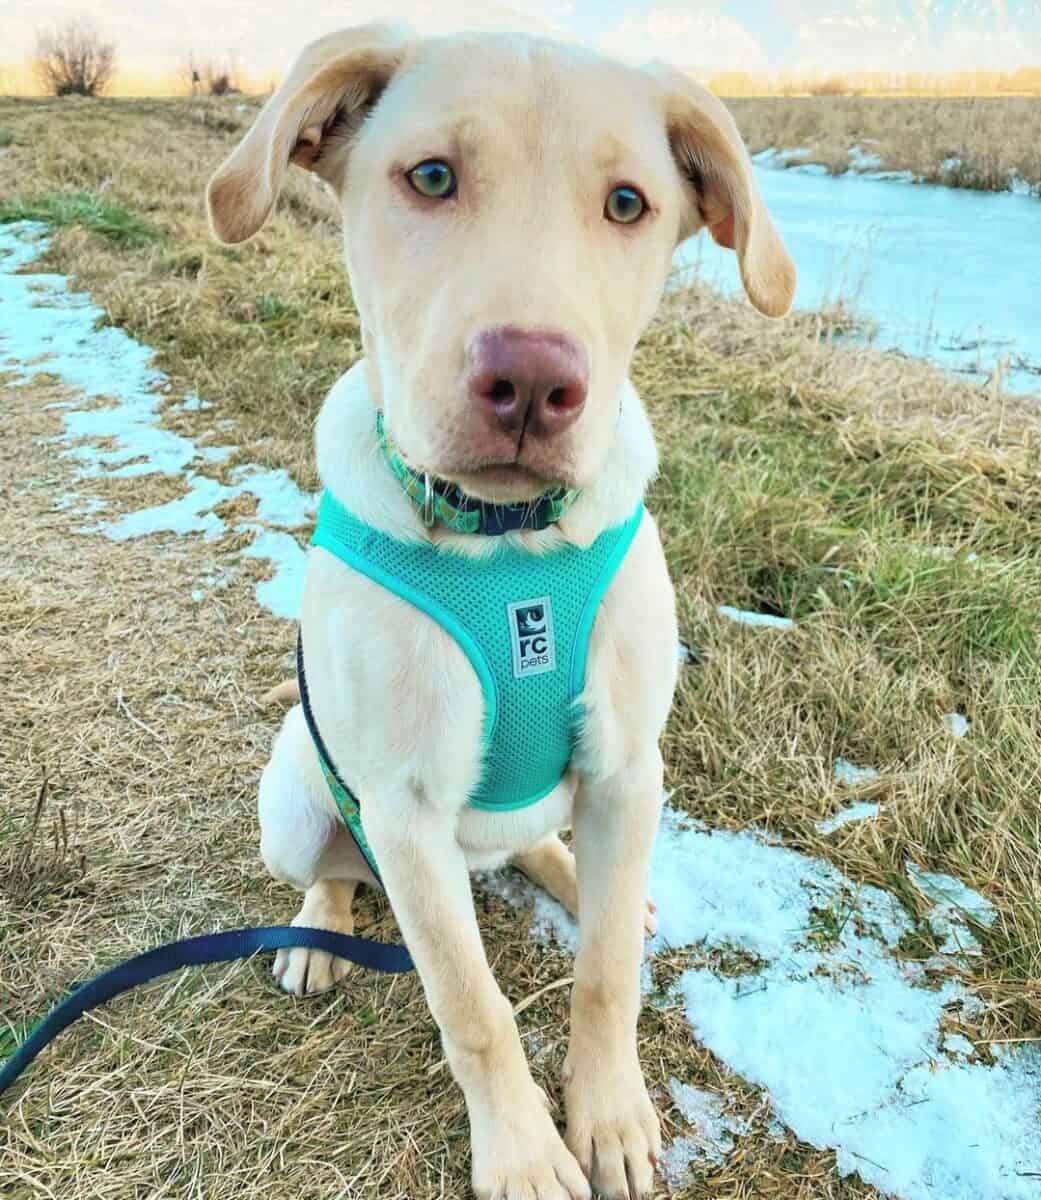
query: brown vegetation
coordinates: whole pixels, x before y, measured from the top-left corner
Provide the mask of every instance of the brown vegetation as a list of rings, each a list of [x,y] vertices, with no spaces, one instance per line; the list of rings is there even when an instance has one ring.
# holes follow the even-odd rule
[[[921,181],[988,190],[1008,190],[1021,181],[1041,192],[1041,99],[1021,98],[934,99],[828,96],[795,98],[731,98],[727,102],[752,152],[770,148],[801,152],[790,161],[822,164],[837,175],[851,168],[851,148],[877,159],[879,168],[889,171],[908,171]]]
[[[187,88],[192,95],[202,94],[212,96],[221,96],[241,93],[238,68],[233,59],[229,57],[203,57],[193,53],[184,61],[179,72]]]
[[[1008,96],[1041,96],[1041,65],[1021,67],[1013,71],[967,70],[944,73],[903,73],[870,71],[841,76],[814,74],[761,76],[741,71],[720,72],[710,78],[710,86],[718,94],[724,96],[803,96],[824,94],[886,96],[977,97]]]
[[[112,81],[116,68],[116,55],[114,43],[106,40],[88,23],[73,21],[49,30],[41,30],[37,35],[33,67],[38,81],[45,92],[56,96],[77,95],[91,97],[104,93]]]

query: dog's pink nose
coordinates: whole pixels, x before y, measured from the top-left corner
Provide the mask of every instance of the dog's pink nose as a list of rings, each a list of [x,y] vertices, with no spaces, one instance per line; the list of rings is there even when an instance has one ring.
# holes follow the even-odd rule
[[[495,427],[512,434],[523,430],[543,437],[553,437],[567,428],[575,421],[584,406],[588,383],[588,360],[583,348],[568,336],[546,331],[533,331],[508,326],[481,332],[469,347],[469,387],[471,397],[484,418]]]

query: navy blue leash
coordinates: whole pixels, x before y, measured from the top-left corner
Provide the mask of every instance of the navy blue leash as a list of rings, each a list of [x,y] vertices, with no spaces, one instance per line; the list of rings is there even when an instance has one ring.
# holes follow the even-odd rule
[[[412,957],[403,945],[385,943],[320,929],[275,926],[239,929],[199,936],[167,944],[128,960],[79,987],[53,1009],[37,1026],[0,1069],[0,1096],[4,1093],[59,1034],[86,1012],[133,988],[186,966],[197,966],[246,959],[259,952],[270,952],[285,948],[318,949],[368,968],[389,973],[402,973],[413,969]]]

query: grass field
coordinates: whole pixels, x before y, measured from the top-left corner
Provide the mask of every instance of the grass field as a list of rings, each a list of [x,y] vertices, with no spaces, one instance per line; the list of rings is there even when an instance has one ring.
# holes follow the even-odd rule
[[[904,871],[905,860],[959,877],[995,905],[995,923],[975,930],[983,953],[950,969],[981,1002],[962,1024],[982,1061],[1003,1041],[1041,1037],[1041,725],[1037,683],[1041,632],[1041,456],[1036,402],[985,395],[913,360],[843,347],[840,331],[812,314],[772,325],[697,288],[671,295],[638,349],[634,373],[663,447],[663,472],[651,496],[678,591],[682,638],[692,648],[664,744],[673,804],[717,829],[766,828],[782,842],[895,894],[916,918],[925,905]],[[286,921],[296,898],[268,879],[257,854],[255,788],[277,720],[256,698],[288,672],[294,631],[255,606],[249,565],[228,566],[236,538],[114,542],[90,535],[58,504],[72,469],[53,446],[65,392],[48,380],[4,389],[5,436],[0,449],[0,640],[5,719],[0,751],[0,1013],[15,1033],[72,984],[138,949],[213,927]],[[259,965],[189,974],[101,1012],[65,1037],[0,1114],[0,1197],[144,1197],[462,1197],[469,1168],[463,1100],[438,1068],[441,1052],[417,982],[352,975],[344,990],[300,1004],[280,997]],[[202,440],[214,429],[240,449],[216,470],[247,462],[286,468],[302,487],[315,488],[310,429],[327,387],[360,355],[359,324],[341,268],[336,214],[325,192],[297,173],[271,224],[247,246],[223,250],[209,240],[201,201],[205,180],[249,118],[230,104],[162,101],[80,103],[0,100],[0,220],[43,219],[56,230],[46,267],[73,277],[115,324],[156,350],[174,400],[193,390],[213,406],[204,411],[165,410],[166,425]],[[686,1127],[666,1088],[672,1074],[716,1091],[752,1128],[733,1155],[701,1170],[684,1196],[859,1199],[880,1194],[792,1133],[766,1136],[760,1095],[691,1038],[679,1007],[664,993],[641,1017],[641,1056],[671,1137]],[[514,1004],[569,975],[567,955],[533,945],[509,904],[483,891],[478,904],[493,967]],[[519,1019],[540,1080],[552,1091],[566,1044],[566,990],[547,990]],[[89,484],[115,511],[176,496],[178,481],[150,476]],[[716,615],[720,603],[795,618],[785,633],[735,626]],[[816,824],[854,799],[880,802],[878,816],[825,835]],[[191,601],[185,576],[229,572],[229,584],[204,605]],[[359,931],[395,936],[384,901],[364,897]],[[879,778],[850,789],[833,775],[836,757],[879,768]],[[924,920],[900,953],[924,963],[937,947]],[[941,718],[965,713],[970,736],[953,739]],[[662,986],[683,963],[659,964]]]
[[[1003,191],[1022,183],[1041,193],[1041,97],[931,99],[823,96],[782,98],[736,98],[726,100],[753,152],[771,147],[805,152],[793,161],[820,163],[836,174],[851,168],[850,150],[856,146],[864,157],[877,159],[877,167],[889,171],[907,171],[923,181],[958,187]]]

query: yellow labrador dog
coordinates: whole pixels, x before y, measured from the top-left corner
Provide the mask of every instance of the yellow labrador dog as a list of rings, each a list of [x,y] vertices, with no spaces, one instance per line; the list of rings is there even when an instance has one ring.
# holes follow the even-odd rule
[[[310,706],[289,711],[260,786],[261,851],[271,873],[305,892],[297,923],[351,933],[354,887],[381,875],[469,1110],[476,1195],[515,1200],[642,1196],[650,1191],[661,1138],[635,1047],[648,869],[664,784],[658,740],[671,703],[677,663],[674,600],[655,523],[640,505],[658,460],[647,416],[626,375],[635,343],[656,309],[677,243],[703,227],[736,253],[747,295],[763,314],[785,314],[794,295],[794,269],[760,197],[745,149],[723,104],[682,74],[665,68],[632,69],[576,47],[513,34],[422,38],[374,25],[338,33],[308,46],[208,188],[212,228],[225,243],[250,238],[270,214],[290,162],[319,174],[342,200],[347,265],[363,328],[365,358],[334,386],[317,421],[317,459],[336,530],[310,556],[302,619]],[[510,1007],[491,974],[475,917],[468,872],[512,861],[577,915],[580,930],[564,1081],[567,1127],[562,1139],[528,1070]],[[587,651],[578,681],[566,760],[533,803],[472,803],[488,766],[490,705],[509,726],[511,695],[549,696],[564,671],[565,599],[556,598],[557,654],[537,571],[545,569],[566,592],[571,570],[570,562],[586,590]],[[500,614],[515,669],[489,681],[464,634],[471,563],[475,613],[499,555],[526,588]],[[275,963],[282,988],[300,995],[334,985],[346,965],[316,951],[290,950]],[[388,583],[372,561],[410,562],[433,591],[463,580],[452,621]],[[319,757],[313,730],[360,804],[364,828],[352,838]],[[524,744],[535,758],[560,751],[560,688]],[[572,828],[574,857],[557,835]]]

